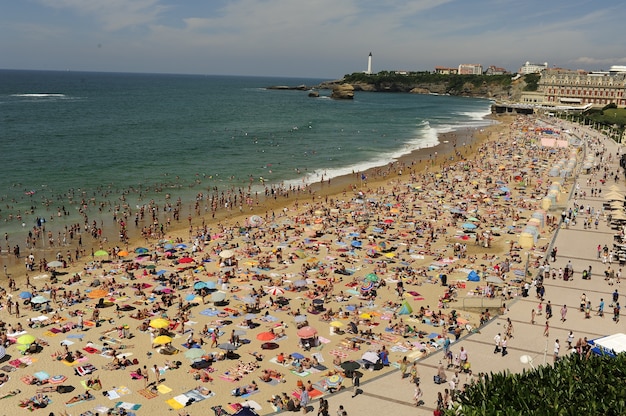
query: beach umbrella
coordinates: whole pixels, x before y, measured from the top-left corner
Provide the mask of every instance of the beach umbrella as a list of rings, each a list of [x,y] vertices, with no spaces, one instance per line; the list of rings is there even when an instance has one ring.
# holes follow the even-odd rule
[[[306,280],[302,279],[300,279],[293,282],[293,285],[296,287],[303,287],[307,286],[307,284]]]
[[[306,358],[299,352],[295,352],[290,354],[292,358],[299,360]]]
[[[298,315],[294,317],[294,322],[299,323],[305,322],[307,320],[307,316],[305,315]]]
[[[372,317],[369,313],[364,313],[366,312],[360,314],[360,316],[361,319],[369,320],[373,318]]]
[[[377,227],[373,227],[371,232],[380,233],[384,232],[384,229]]]
[[[379,357],[376,353],[371,351],[367,351],[362,355],[361,359],[372,363],[376,363],[379,359]]]
[[[206,351],[204,349],[196,348],[192,348],[187,351],[184,354],[186,358],[193,360],[197,359],[205,355],[206,355]]]
[[[149,252],[149,250],[147,248],[143,247],[139,247],[135,249],[134,252],[138,254],[144,254]]]
[[[108,256],[110,254],[105,250],[99,250],[94,253],[94,256],[100,257],[104,256]]]
[[[340,375],[336,374],[326,378],[326,385],[329,387],[337,387],[343,380],[343,379]]]
[[[256,314],[252,313],[247,313],[249,314],[244,315],[244,320],[252,320],[256,318]]]
[[[108,291],[103,289],[94,289],[87,294],[87,297],[91,299],[97,299],[106,297],[108,295]]]
[[[31,299],[32,297],[32,293],[27,291],[24,291],[20,293],[19,296],[20,299]]]
[[[357,295],[356,296],[360,295],[359,291],[353,289],[349,289],[345,291],[347,292],[346,293],[353,295]]]
[[[332,321],[331,323],[330,321],[330,326],[335,328],[339,328],[345,325],[340,321]]]
[[[171,337],[164,335],[162,335],[157,337],[153,340],[153,344],[158,345],[162,345],[166,344],[171,343],[173,339]]]
[[[371,291],[374,287],[374,282],[370,281],[368,281],[362,286],[361,286],[360,290],[363,292],[367,292]]]
[[[347,372],[351,372],[356,370],[360,368],[360,364],[358,362],[350,360],[351,361],[346,361],[340,364],[341,368],[345,370]]]
[[[187,294],[184,299],[187,301],[191,301],[193,300],[198,296],[192,293],[191,294]]]
[[[226,259],[228,258],[232,258],[233,257],[235,253],[231,250],[223,250],[219,252],[219,257]]]
[[[179,259],[178,258],[178,263],[181,264],[186,264],[191,263],[195,261],[193,258],[189,257],[183,257]]]
[[[67,377],[63,375],[55,375],[55,376],[48,378],[48,382],[52,384],[59,384],[65,382],[67,379]]]
[[[166,250],[170,250],[174,249],[174,245],[170,243],[166,244],[162,247]]]
[[[271,350],[278,349],[280,345],[274,342],[266,342],[261,345],[261,347],[262,349],[267,350]]]
[[[52,261],[48,263],[47,262],[47,266],[51,268],[63,267],[63,263],[60,261]]]
[[[310,338],[314,337],[317,333],[316,329],[310,326],[306,326],[301,328],[297,331],[297,336],[300,338]]]
[[[40,295],[36,296],[31,299],[31,303],[37,304],[41,304],[49,302],[49,299],[46,298]]]
[[[231,343],[223,343],[218,345],[219,348],[228,351],[233,351],[237,349],[237,346]]]
[[[271,296],[276,296],[283,295],[285,292],[286,291],[282,288],[278,286],[268,286],[270,287],[265,287],[265,292]]]
[[[256,299],[254,297],[250,296],[243,296],[245,297],[241,298],[241,301],[246,304],[252,304],[256,303]]]
[[[372,282],[377,282],[379,281],[379,277],[375,274],[373,273],[369,273],[369,274],[365,276],[365,280]]]
[[[29,345],[36,341],[36,337],[30,334],[26,334],[17,338],[16,342],[20,345]]]
[[[215,290],[216,288],[216,283],[212,281],[207,281],[203,283],[205,283],[205,287],[210,290]]]
[[[243,336],[247,334],[247,331],[242,329],[240,329],[233,331],[233,333],[236,336]]]
[[[198,290],[203,289],[207,287],[205,282],[199,281],[201,282],[199,282],[194,283],[193,289]]]
[[[218,291],[211,294],[211,301],[214,302],[219,302],[224,301],[226,297],[226,293],[224,292]]]
[[[353,240],[352,242],[351,240],[351,246],[356,248],[360,248],[362,246],[362,242],[357,240]]]
[[[166,319],[162,318],[155,318],[150,321],[149,326],[153,328],[160,329],[168,328],[170,325],[170,321]]]
[[[137,263],[139,263],[147,261],[150,259],[149,256],[137,256],[133,261]]]
[[[478,227],[475,224],[471,223],[465,223],[461,226],[465,229],[474,229]]]
[[[248,220],[248,224],[253,227],[257,227],[263,224],[263,218],[258,215],[252,215]]]
[[[6,355],[6,348],[4,346],[0,346],[0,359],[4,358]]]
[[[175,246],[175,247],[179,249],[186,249],[188,246],[186,244],[180,243]]]
[[[257,340],[264,341],[271,341],[275,339],[276,337],[274,333],[267,331],[266,332],[262,332],[256,335]]]
[[[129,255],[129,252],[125,250],[122,250],[117,253],[119,257],[124,257]]]

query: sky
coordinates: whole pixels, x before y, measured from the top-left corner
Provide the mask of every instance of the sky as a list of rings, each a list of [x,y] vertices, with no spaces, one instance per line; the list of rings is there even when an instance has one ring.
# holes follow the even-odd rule
[[[337,79],[348,73],[366,71],[369,52],[373,55],[372,70],[433,71],[435,66],[457,67],[460,63],[478,63],[486,67],[493,65],[515,72],[527,61],[571,69],[599,70],[626,63],[622,28],[626,18],[626,8],[621,3],[579,0],[239,0],[0,0],[0,69],[19,69],[227,75],[248,75]]]

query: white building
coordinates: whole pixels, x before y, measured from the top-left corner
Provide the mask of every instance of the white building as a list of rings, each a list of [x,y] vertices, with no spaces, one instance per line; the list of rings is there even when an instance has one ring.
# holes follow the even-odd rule
[[[481,64],[460,64],[458,68],[458,74],[461,75],[482,75],[483,73],[483,68]]]
[[[540,73],[544,70],[548,68],[548,63],[546,62],[542,64],[531,63],[527,61],[519,70],[518,73],[523,75],[536,73]]]

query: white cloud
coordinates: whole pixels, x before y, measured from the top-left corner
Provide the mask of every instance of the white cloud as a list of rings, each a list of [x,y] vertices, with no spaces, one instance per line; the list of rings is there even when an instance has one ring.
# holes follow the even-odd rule
[[[159,0],[39,0],[40,3],[52,8],[61,9],[68,9],[82,16],[87,16],[93,18],[102,23],[103,27],[106,31],[115,31],[131,27],[138,27],[155,22],[161,14],[167,10],[167,7],[162,5]]]

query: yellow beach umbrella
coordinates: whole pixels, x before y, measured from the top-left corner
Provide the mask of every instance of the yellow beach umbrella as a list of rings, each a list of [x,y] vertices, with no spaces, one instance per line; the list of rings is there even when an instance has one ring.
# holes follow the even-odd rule
[[[36,341],[36,337],[30,334],[25,334],[16,339],[16,343],[20,345],[29,345]]]
[[[168,328],[170,324],[169,320],[162,318],[155,318],[150,321],[149,326],[153,328],[159,329]]]
[[[333,327],[338,328],[343,326],[344,324],[342,322],[338,321],[332,321],[331,323],[330,321],[330,326]]]
[[[168,336],[162,335],[157,337],[153,340],[153,344],[160,345],[168,344],[168,343],[172,342],[172,338]]]

